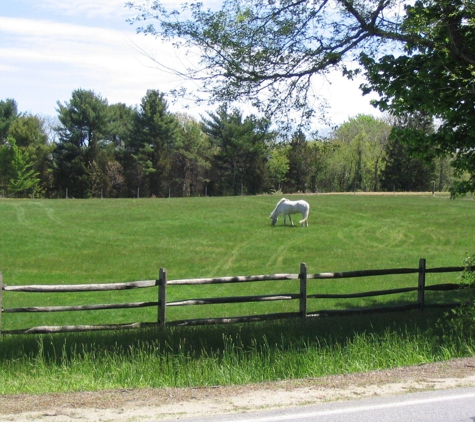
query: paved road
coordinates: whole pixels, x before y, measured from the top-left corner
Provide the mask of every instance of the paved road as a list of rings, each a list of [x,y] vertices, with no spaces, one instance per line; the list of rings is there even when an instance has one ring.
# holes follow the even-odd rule
[[[254,412],[236,415],[228,415],[213,417],[178,418],[169,420],[179,420],[183,422],[289,422],[297,421],[302,422],[412,422],[475,422],[475,387],[426,392],[345,402],[335,402],[295,408],[291,409]]]

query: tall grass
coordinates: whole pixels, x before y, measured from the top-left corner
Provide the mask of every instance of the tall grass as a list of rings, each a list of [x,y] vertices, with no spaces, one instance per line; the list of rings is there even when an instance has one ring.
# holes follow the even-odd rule
[[[278,198],[262,197],[125,200],[0,201],[0,267],[6,284],[64,284],[114,282],[157,278],[159,267],[167,267],[169,279],[238,275],[298,272],[300,262],[306,262],[310,273],[398,267],[416,267],[419,257],[427,258],[429,267],[460,265],[464,256],[473,251],[475,208],[472,200],[453,201],[427,196],[328,196],[307,196],[311,208],[309,228],[272,226],[268,217]],[[210,327],[178,327],[160,331],[150,330],[33,336],[5,336],[0,339],[0,393],[76,391],[119,388],[237,384],[361,371],[434,361],[473,354],[475,342],[435,323],[441,314],[426,311],[373,317],[319,319]],[[40,314],[3,314],[3,329],[12,329],[39,325],[113,323],[156,320],[156,309]],[[156,290],[143,289],[127,293],[87,294],[4,294],[4,307],[106,303],[156,300]],[[298,303],[275,302],[257,305],[187,307],[167,312],[170,319],[233,315],[290,310],[286,306],[298,307]],[[416,285],[416,279],[392,276],[365,280],[320,280],[310,285],[310,291],[336,293]],[[249,294],[250,285],[240,285],[184,287],[169,290],[169,299]],[[252,294],[263,294],[298,291],[297,281],[257,283]],[[353,302],[329,301],[312,305],[326,308],[375,304],[376,298]],[[457,275],[429,275],[427,284],[457,280]]]
[[[45,336],[8,336],[2,339],[0,354],[0,394],[82,391],[97,391],[107,389],[215,386],[252,383],[358,372],[438,361],[474,354],[475,340],[446,331],[444,336],[434,323],[438,314],[408,313],[381,317],[341,318],[322,320],[272,322],[226,327],[179,327],[160,332],[149,330],[97,334],[68,334]]]

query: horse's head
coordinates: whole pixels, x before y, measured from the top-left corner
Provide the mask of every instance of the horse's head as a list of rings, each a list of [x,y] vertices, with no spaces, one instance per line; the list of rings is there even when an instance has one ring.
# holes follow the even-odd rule
[[[275,225],[277,221],[277,217],[272,214],[271,213],[270,217],[272,221],[271,220],[271,225],[273,226]]]

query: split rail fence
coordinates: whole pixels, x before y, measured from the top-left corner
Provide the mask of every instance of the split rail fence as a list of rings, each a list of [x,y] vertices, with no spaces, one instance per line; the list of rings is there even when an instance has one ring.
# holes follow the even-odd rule
[[[160,327],[182,325],[196,325],[253,322],[273,319],[318,317],[356,313],[373,313],[441,307],[449,308],[459,306],[458,302],[430,304],[425,304],[425,292],[430,291],[444,291],[460,289],[460,283],[449,283],[426,286],[426,274],[433,273],[463,272],[466,267],[446,267],[427,269],[425,259],[420,259],[418,268],[385,269],[330,273],[307,274],[307,264],[301,263],[299,274],[281,274],[192,279],[167,280],[167,269],[160,269],[158,280],[137,281],[121,283],[65,285],[31,285],[13,286],[3,284],[2,274],[0,271],[0,334],[29,334],[142,328],[148,326],[156,326]],[[157,307],[157,322],[139,322],[127,324],[82,325],[66,326],[40,326],[28,328],[2,331],[2,315],[11,313],[40,312],[98,311],[99,310],[145,308],[143,307]],[[157,301],[126,303],[86,305],[78,306],[43,306],[8,308],[2,308],[2,299],[8,292],[39,293],[50,293],[108,291],[118,291],[140,288],[156,288],[158,293]],[[167,302],[167,289],[172,286],[262,282],[275,280],[299,280],[300,291],[295,293],[252,296],[222,297],[183,300]],[[299,300],[299,311],[234,317],[178,320],[166,321],[166,308],[178,306],[223,304],[271,301],[285,301],[288,300]],[[418,274],[417,283],[408,287],[347,294],[307,294],[309,280],[338,279],[393,275],[399,274]],[[308,311],[308,302],[312,299],[349,299],[397,294],[417,291],[417,298],[413,303],[397,305],[351,309]]]

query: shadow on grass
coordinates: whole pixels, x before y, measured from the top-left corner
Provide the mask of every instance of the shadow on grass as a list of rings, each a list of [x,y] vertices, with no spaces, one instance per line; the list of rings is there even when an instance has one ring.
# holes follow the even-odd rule
[[[325,344],[328,348],[343,344],[364,333],[369,333],[376,337],[390,333],[403,338],[407,336],[425,335],[440,339],[441,334],[436,322],[443,316],[444,310],[433,309],[424,311],[397,312],[369,315],[325,317],[321,318],[294,319],[243,324],[185,327],[170,327],[163,330],[151,328],[135,330],[39,335],[7,335],[0,339],[0,360],[15,360],[27,356],[34,357],[40,354],[51,362],[71,356],[77,357],[84,351],[94,350],[100,353],[114,352],[127,354],[130,349],[144,347],[153,349],[153,354],[176,355],[180,354],[196,359],[213,354],[221,354],[230,348],[230,339],[233,347],[238,347],[241,351],[252,350],[265,346],[269,351],[302,350],[317,345]]]
[[[440,361],[475,354],[475,338],[468,338],[449,329],[440,327],[437,322],[444,314],[437,310],[382,314],[285,320],[243,324],[187,327],[171,327],[161,330],[151,328],[118,332],[100,332],[40,335],[4,336],[0,342],[0,387],[3,382],[2,394],[59,392],[133,388],[194,387],[244,384],[359,372]]]

